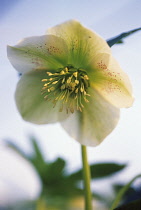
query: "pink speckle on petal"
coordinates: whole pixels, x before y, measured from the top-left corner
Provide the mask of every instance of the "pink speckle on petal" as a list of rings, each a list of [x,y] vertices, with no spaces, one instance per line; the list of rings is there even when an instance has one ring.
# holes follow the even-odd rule
[[[119,81],[121,81],[121,76],[119,72],[118,73],[113,71],[113,72],[109,69],[107,67],[105,63],[103,63],[102,59],[98,64],[97,62],[97,67],[99,71],[101,71],[105,78],[105,83],[103,88],[101,89],[103,90],[108,94],[119,91],[120,93],[121,91],[121,89],[119,85]]]
[[[62,51],[58,48],[53,46],[49,46],[47,49],[48,53],[52,55],[53,54],[62,54]]]
[[[102,59],[98,64],[97,62],[98,67],[102,70],[107,70],[107,67],[104,63],[103,65]]]
[[[42,63],[38,57],[34,58],[32,58],[32,64],[36,65],[36,67],[41,67]]]

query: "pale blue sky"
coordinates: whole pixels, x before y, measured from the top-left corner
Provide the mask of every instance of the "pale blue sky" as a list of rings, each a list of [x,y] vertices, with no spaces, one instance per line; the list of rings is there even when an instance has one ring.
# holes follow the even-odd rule
[[[18,79],[17,73],[13,68],[9,62],[6,55],[6,44],[13,45],[21,39],[25,37],[44,34],[47,28],[63,22],[70,19],[76,19],[78,20],[87,27],[94,30],[106,39],[119,34],[122,32],[141,27],[141,0],[124,0],[120,1],[106,0],[92,0],[88,1],[84,0],[44,0],[40,1],[36,0],[25,0],[23,1],[18,1],[10,9],[10,4],[7,11],[1,7],[4,12],[2,13],[0,21],[1,26],[0,29],[1,42],[0,55],[1,70],[0,85],[0,114],[1,118],[0,123],[0,139],[2,143],[4,138],[10,138],[12,139],[25,150],[30,151],[29,144],[27,140],[27,136],[32,133],[39,137],[41,146],[46,157],[52,159],[58,156],[62,156],[69,162],[70,170],[74,169],[81,166],[80,145],[66,134],[59,124],[42,126],[37,126],[23,121],[17,111],[14,100],[14,93]],[[112,48],[114,55],[121,65],[124,70],[129,76],[132,82],[135,96],[135,102],[133,107],[129,109],[123,109],[121,112],[121,118],[117,127],[105,140],[101,145],[95,148],[89,148],[89,156],[90,162],[103,161],[111,161],[128,162],[129,168],[123,175],[123,179],[129,179],[134,175],[141,172],[141,156],[140,152],[141,144],[141,96],[140,92],[141,88],[141,75],[140,71],[141,65],[141,32],[138,32],[125,40],[125,44],[121,45],[117,45]],[[15,164],[16,158],[13,156],[1,145],[0,162],[0,170],[6,170],[2,174],[15,183],[17,178],[14,180],[9,176],[7,163],[11,164]],[[22,180],[22,176],[20,172],[17,172],[18,180]],[[0,198],[3,191],[0,190]],[[0,174],[0,179],[4,178]],[[9,158],[11,159],[11,163],[9,163]],[[23,162],[23,171],[25,166]],[[118,179],[122,179],[120,175]]]

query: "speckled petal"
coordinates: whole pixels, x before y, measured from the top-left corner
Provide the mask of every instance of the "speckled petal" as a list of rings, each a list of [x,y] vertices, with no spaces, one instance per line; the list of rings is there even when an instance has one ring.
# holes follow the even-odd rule
[[[117,123],[119,119],[119,109],[116,108],[109,103],[95,90],[91,88],[90,89],[89,93],[90,93],[89,103],[86,103],[84,107],[82,112],[77,111],[73,114],[72,114],[65,120],[61,122],[61,124],[66,131],[67,131],[69,135],[75,139],[80,143],[87,146],[95,146],[101,143],[108,134],[110,134],[117,124]]]
[[[130,81],[127,75],[123,72],[121,68],[115,59],[109,54],[101,53],[94,57],[93,61],[91,64],[91,71],[89,68],[89,74],[91,85],[94,88],[109,102],[115,106],[119,108],[125,107],[129,107],[133,104],[134,99],[132,95],[132,89]]]
[[[40,71],[42,72],[32,72],[22,75],[22,76],[17,86],[15,95],[17,107],[24,120],[37,124],[43,124],[52,123],[63,120],[64,119],[70,115],[66,114],[66,110],[59,112],[59,110],[61,106],[60,102],[57,102],[55,108],[52,101],[47,101],[45,100],[43,95],[41,95],[41,90],[43,86],[43,84],[41,81],[42,79],[47,78],[47,75],[45,71]]]
[[[60,37],[65,40],[68,46],[69,50],[69,63],[73,65],[78,68],[84,68],[88,65],[91,60],[95,55],[96,54],[100,52],[105,52],[109,53],[112,51],[111,50],[104,39],[94,32],[82,26],[79,22],[75,20],[72,20],[56,26],[52,28],[48,29],[47,34],[52,34],[57,36]]]
[[[68,50],[66,45],[63,39],[60,38],[53,35],[46,35],[42,36],[39,36],[26,38],[22,40],[16,45],[12,47],[10,46],[7,47],[7,51],[8,57],[11,63],[14,67],[17,70],[22,73],[25,73],[34,70],[56,69],[63,67],[68,63],[67,60],[67,54]]]

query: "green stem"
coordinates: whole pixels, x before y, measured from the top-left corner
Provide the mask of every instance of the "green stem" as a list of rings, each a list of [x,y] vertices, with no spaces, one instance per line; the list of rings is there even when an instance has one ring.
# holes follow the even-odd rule
[[[90,177],[91,179],[90,173],[90,169],[87,158],[87,151],[86,146],[82,145],[81,148],[82,155],[83,169],[83,174],[84,184],[85,200],[85,210],[92,210],[92,196],[90,186]]]
[[[124,195],[131,185],[136,179],[141,177],[141,174],[140,174],[136,176],[128,183],[120,190],[115,199],[114,202],[113,202],[111,207],[110,210],[114,210],[117,206],[121,200]]]

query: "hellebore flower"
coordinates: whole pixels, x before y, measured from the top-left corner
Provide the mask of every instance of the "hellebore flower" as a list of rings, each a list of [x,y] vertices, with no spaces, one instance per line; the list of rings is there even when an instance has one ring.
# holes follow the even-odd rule
[[[119,108],[132,106],[133,101],[131,85],[127,75],[122,70],[117,62],[113,57],[111,53],[111,50],[105,41],[100,36],[84,27],[79,22],[72,20],[56,26],[48,30],[46,35],[26,38],[21,41],[16,45],[12,47],[8,45],[8,57],[11,63],[22,75],[20,80],[17,86],[15,95],[17,107],[23,118],[27,121],[37,124],[55,123],[59,120],[61,124],[69,134],[83,145],[94,146],[100,143],[115,127],[119,118]]]

